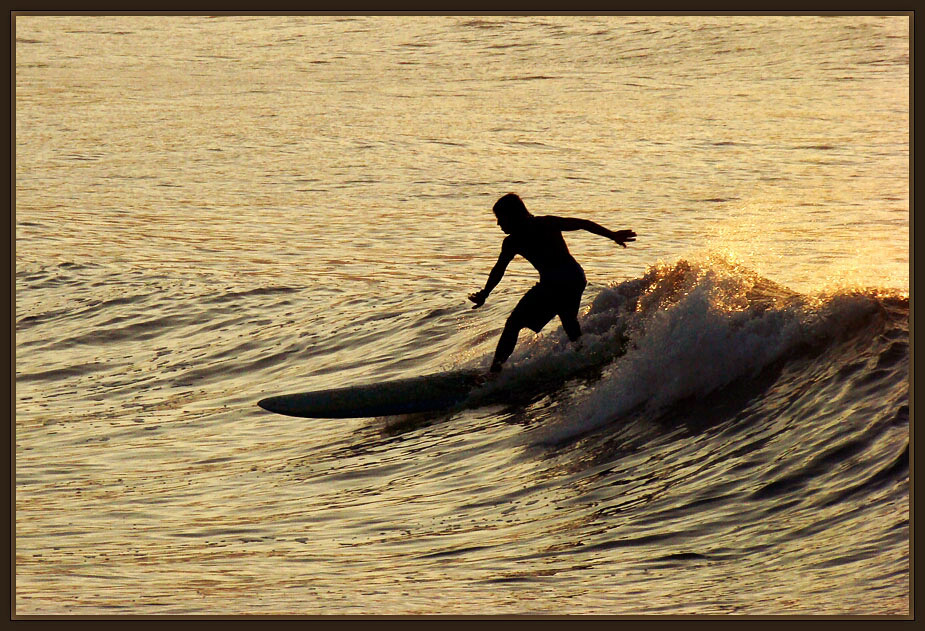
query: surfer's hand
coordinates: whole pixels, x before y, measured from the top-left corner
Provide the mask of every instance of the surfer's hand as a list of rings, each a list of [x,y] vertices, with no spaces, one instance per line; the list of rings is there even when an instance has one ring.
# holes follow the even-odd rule
[[[486,292],[483,290],[469,294],[468,299],[476,304],[471,308],[475,309],[481,307],[484,303],[487,296]]]
[[[621,230],[613,233],[612,239],[618,244],[625,248],[626,248],[626,242],[631,242],[635,241],[636,233],[631,230]]]

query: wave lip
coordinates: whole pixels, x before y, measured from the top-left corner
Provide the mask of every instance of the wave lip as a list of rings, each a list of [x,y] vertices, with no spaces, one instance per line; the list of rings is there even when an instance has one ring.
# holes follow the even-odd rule
[[[814,353],[823,353],[840,342],[868,343],[873,333],[883,330],[884,320],[908,318],[908,298],[865,289],[849,289],[813,297],[799,294],[725,260],[713,258],[705,262],[678,261],[675,265],[654,265],[642,277],[602,290],[595,298],[583,322],[593,348],[601,347],[601,339],[618,340],[622,354],[609,364],[588,397],[571,410],[567,426],[555,428],[547,439],[557,442],[594,429],[640,408],[650,416],[669,406],[691,398],[701,398],[741,380],[754,379],[768,367]],[[880,360],[881,365],[898,364],[907,353],[907,342],[898,342]]]

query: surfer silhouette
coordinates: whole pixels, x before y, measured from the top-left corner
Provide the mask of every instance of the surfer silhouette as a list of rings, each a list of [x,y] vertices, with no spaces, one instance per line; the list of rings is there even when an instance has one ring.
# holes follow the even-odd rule
[[[523,296],[508,318],[497,345],[490,371],[498,373],[515,348],[519,332],[526,327],[537,333],[557,314],[569,339],[574,343],[582,335],[577,316],[586,280],[583,269],[571,255],[562,235],[563,231],[583,230],[609,238],[625,248],[627,242],[635,241],[636,233],[631,230],[611,231],[590,220],[532,215],[518,195],[510,193],[501,197],[493,207],[498,225],[508,236],[503,240],[500,255],[490,273],[484,288],[467,296],[477,308],[481,307],[490,293],[501,280],[508,265],[516,255],[522,256],[534,266],[540,275],[540,281]]]

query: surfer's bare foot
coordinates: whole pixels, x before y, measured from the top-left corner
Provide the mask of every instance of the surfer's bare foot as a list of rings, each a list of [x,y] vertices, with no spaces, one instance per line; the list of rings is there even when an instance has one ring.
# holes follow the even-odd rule
[[[482,386],[489,383],[493,382],[499,378],[500,374],[499,372],[487,372],[475,375],[474,382],[476,386]]]

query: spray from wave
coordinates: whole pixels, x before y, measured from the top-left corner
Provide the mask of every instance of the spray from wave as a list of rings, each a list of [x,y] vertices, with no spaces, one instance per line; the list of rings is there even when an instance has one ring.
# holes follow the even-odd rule
[[[544,429],[544,441],[558,442],[588,432],[640,408],[650,416],[678,402],[704,396],[743,380],[753,379],[770,366],[809,354],[823,352],[829,346],[858,336],[884,313],[885,305],[896,303],[908,313],[908,297],[897,293],[857,289],[842,289],[813,296],[798,294],[721,257],[711,257],[704,261],[681,260],[673,265],[661,264],[649,268],[644,276],[606,288],[597,295],[582,320],[584,345],[577,350],[571,348],[561,331],[529,341],[513,356],[521,379],[534,373],[579,371],[588,366],[601,366],[598,383],[571,407],[567,420]]]

